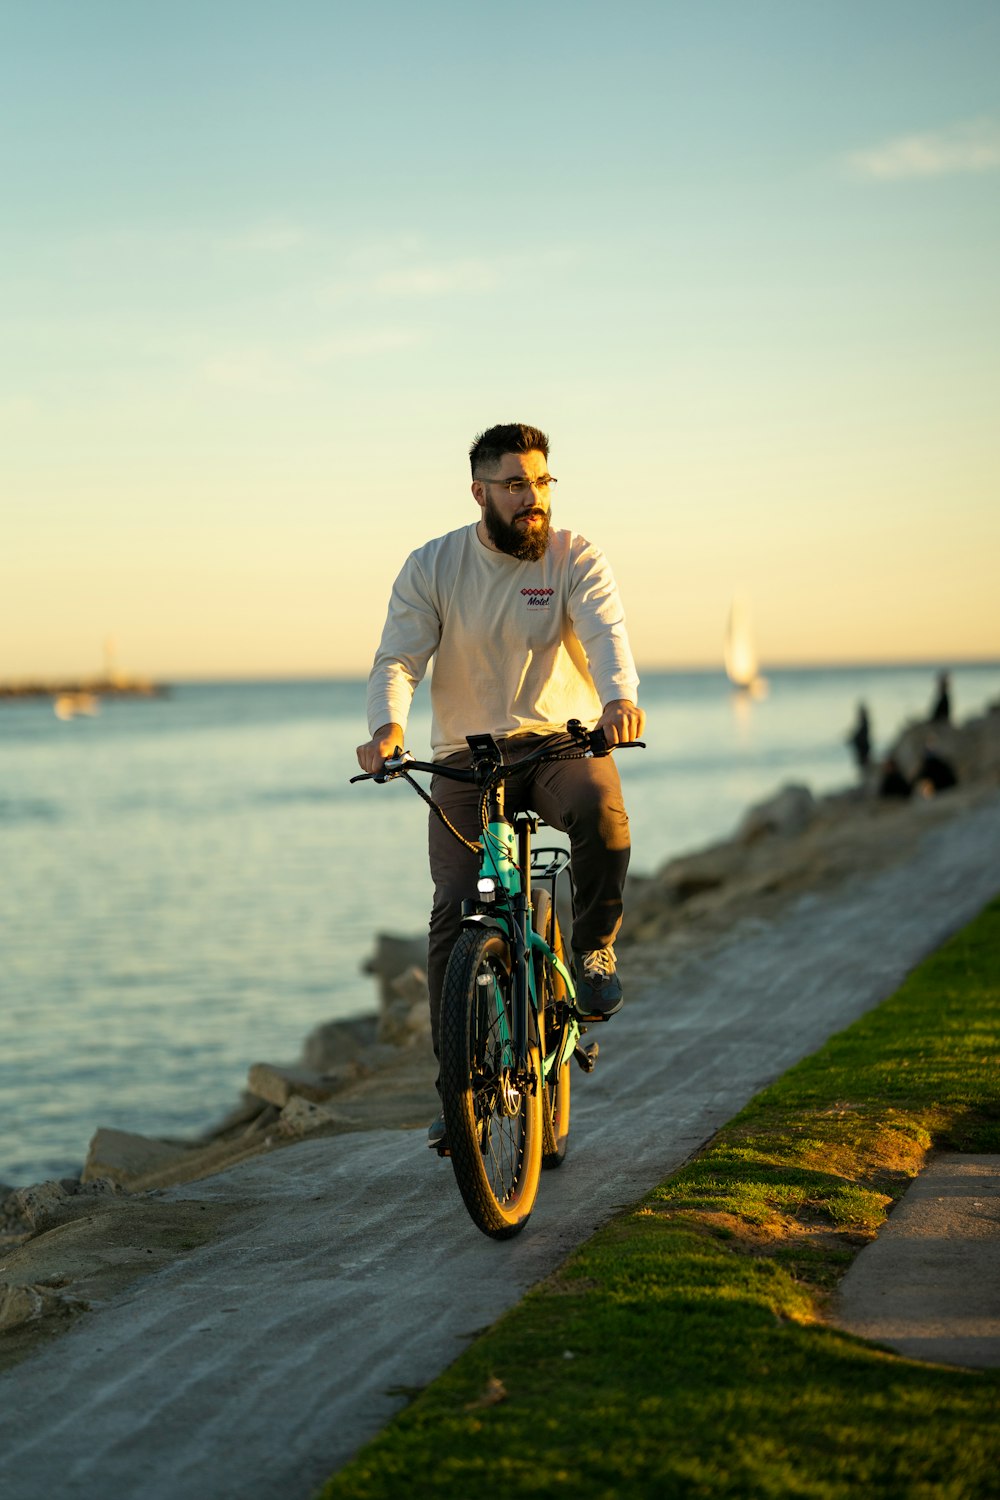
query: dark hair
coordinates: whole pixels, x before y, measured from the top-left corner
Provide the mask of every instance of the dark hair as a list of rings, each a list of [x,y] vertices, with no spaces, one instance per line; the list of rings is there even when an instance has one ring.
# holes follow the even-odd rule
[[[549,440],[546,434],[536,427],[521,423],[494,425],[475,438],[469,454],[473,479],[477,477],[477,470],[496,469],[505,453],[526,453],[539,450],[548,459]]]

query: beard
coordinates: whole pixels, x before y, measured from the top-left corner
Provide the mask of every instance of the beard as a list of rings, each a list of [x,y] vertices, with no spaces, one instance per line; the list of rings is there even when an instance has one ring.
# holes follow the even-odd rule
[[[516,517],[513,523],[506,523],[487,495],[484,510],[484,521],[488,535],[497,549],[519,560],[536,561],[543,557],[549,544],[550,522],[548,513],[533,505],[527,507],[518,515],[532,515],[540,518],[540,524],[523,530],[518,527]]]

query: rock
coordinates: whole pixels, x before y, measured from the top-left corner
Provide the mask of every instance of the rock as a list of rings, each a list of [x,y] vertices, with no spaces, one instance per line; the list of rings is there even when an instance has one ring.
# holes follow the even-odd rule
[[[41,1294],[32,1286],[23,1286],[0,1283],[0,1330],[10,1329],[41,1318],[42,1314],[43,1300]]]
[[[21,1327],[28,1323],[51,1317],[70,1317],[89,1308],[90,1303],[81,1298],[61,1293],[53,1283],[40,1282],[35,1284],[21,1285],[0,1282],[0,1331]]]
[[[1000,703],[992,705],[982,714],[961,724],[945,723],[910,722],[899,734],[888,751],[888,756],[895,760],[903,774],[911,781],[918,775],[925,751],[930,749],[954,767],[960,787],[981,782],[1000,783]]]
[[[391,982],[389,999],[383,1004],[378,1026],[377,1038],[380,1043],[396,1046],[410,1046],[430,1033],[429,995],[427,977],[423,969],[412,966]]]
[[[29,1234],[31,1227],[17,1199],[17,1193],[26,1191],[8,1188],[0,1209],[0,1241],[10,1243]]]
[[[276,1126],[276,1132],[283,1137],[295,1137],[304,1135],[325,1126],[336,1125],[347,1128],[355,1122],[349,1118],[334,1111],[326,1105],[297,1096],[293,1096],[282,1111]]]
[[[362,971],[376,976],[380,983],[380,1003],[384,1005],[392,1001],[391,985],[393,980],[413,967],[427,971],[427,935],[405,936],[383,933],[377,933],[375,941],[375,952],[362,966]]]
[[[668,861],[653,877],[646,878],[626,903],[626,926],[619,941],[624,945],[657,940],[679,931],[682,925],[721,899],[727,899],[735,888],[745,882],[752,851],[744,844],[731,840]]]
[[[123,1184],[169,1165],[186,1155],[189,1148],[176,1143],[170,1143],[115,1129],[101,1128],[96,1131],[91,1141],[82,1176],[83,1183],[89,1183],[98,1178],[109,1178],[113,1182]]]
[[[331,1097],[336,1090],[337,1084],[335,1077],[300,1069],[292,1069],[264,1063],[256,1063],[250,1068],[248,1076],[248,1090],[257,1097],[282,1108],[295,1096],[316,1102],[321,1102]]]
[[[911,723],[900,733],[889,754],[908,781],[914,781],[920,770],[926,750],[931,747],[954,765],[959,759],[958,748],[959,732],[956,727],[948,724],[930,726],[925,723]]]
[[[405,1004],[415,1004],[421,1001],[427,1001],[429,993],[427,975],[423,969],[413,966],[392,980],[391,988],[394,1002],[398,1000]]]
[[[10,1194],[5,1206],[6,1214],[19,1221],[29,1229],[37,1232],[60,1220],[69,1195],[61,1183],[49,1181],[44,1183],[18,1190]]]
[[[995,784],[1000,783],[1000,700],[989,707],[986,713],[972,720],[964,726],[957,758],[960,781],[987,781]]]
[[[738,840],[743,843],[751,843],[764,836],[774,834],[786,836],[799,833],[811,822],[817,809],[817,804],[810,789],[803,785],[791,783],[785,786],[775,795],[750,809],[741,821],[737,834]]]
[[[244,1090],[241,1101],[214,1125],[203,1131],[199,1139],[201,1144],[205,1144],[229,1137],[246,1133],[247,1129],[255,1124],[261,1115],[268,1106],[258,1097]]]
[[[741,861],[742,851],[727,843],[669,861],[660,872],[656,882],[661,899],[664,895],[674,904],[680,905],[704,893],[716,890],[732,878],[735,866]]]
[[[30,1231],[37,1233],[92,1211],[101,1201],[121,1196],[123,1188],[107,1176],[100,1176],[85,1184],[50,1181],[18,1190],[10,1194],[4,1206],[5,1218],[17,1219]]]
[[[335,1020],[317,1026],[308,1036],[303,1046],[302,1065],[306,1070],[325,1076],[338,1067],[354,1063],[367,1056],[376,1041],[378,1020],[375,1015]]]

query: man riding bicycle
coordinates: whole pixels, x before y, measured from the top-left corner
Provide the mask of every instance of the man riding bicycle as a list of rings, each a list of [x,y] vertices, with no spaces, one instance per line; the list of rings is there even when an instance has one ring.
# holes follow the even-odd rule
[[[617,587],[604,555],[581,536],[550,527],[552,477],[548,472],[548,437],[525,423],[494,426],[476,438],[471,448],[472,492],[481,513],[476,523],[436,538],[410,554],[394,584],[384,630],[368,682],[368,723],[372,738],[356,751],[362,771],[378,772],[396,747],[401,747],[413,693],[434,656],[431,690],[433,759],[455,766],[471,764],[466,735],[489,732],[506,760],[517,760],[573,717],[602,729],[609,745],[632,742],[642,736],[645,716],[636,701],[638,682]],[[630,850],[629,830],[617,768],[610,756],[536,764],[506,783],[509,809],[530,808],[569,837],[575,893],[572,945],[578,982],[577,1009],[596,1020],[606,1020],[622,1007],[613,944],[622,920],[622,897]],[[438,1055],[441,995],[447,961],[459,933],[461,902],[476,895],[477,859],[432,815],[429,825],[429,853],[434,895],[427,952],[433,1045]],[[434,777],[430,792],[456,829],[473,844],[480,835],[479,793],[476,787]],[[432,1147],[443,1143],[445,1121],[439,1116],[427,1135]]]

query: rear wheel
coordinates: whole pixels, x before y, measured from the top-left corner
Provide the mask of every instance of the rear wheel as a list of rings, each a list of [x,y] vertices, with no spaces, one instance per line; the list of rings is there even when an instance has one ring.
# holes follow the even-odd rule
[[[510,953],[506,939],[499,933],[471,927],[463,929],[449,960],[442,993],[440,1049],[442,1099],[452,1166],[465,1204],[477,1227],[492,1238],[507,1238],[524,1227],[538,1193],[542,1149],[541,1066],[537,1044],[529,1045],[525,1068],[518,1068],[511,1049],[514,1026]]]
[[[570,1119],[571,1074],[568,1057],[560,1066],[554,1062],[547,1075],[542,1104],[542,1166],[554,1169],[561,1165],[567,1150]],[[564,981],[549,960],[536,953],[535,967],[541,1053],[543,1058],[559,1053],[564,1046],[569,1018]],[[533,896],[533,923],[561,961],[565,962],[563,942],[557,915],[548,890],[540,889]]]

